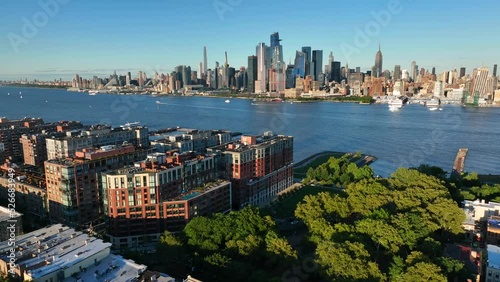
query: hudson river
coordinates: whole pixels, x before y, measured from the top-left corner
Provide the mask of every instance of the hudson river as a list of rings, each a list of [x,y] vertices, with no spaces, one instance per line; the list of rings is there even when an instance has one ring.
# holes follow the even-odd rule
[[[387,105],[361,105],[349,103],[332,103],[328,102],[304,103],[255,102],[251,100],[233,99],[226,103],[224,98],[186,97],[156,97],[137,95],[126,96],[102,94],[90,97],[87,93],[69,92],[64,90],[6,87],[0,87],[0,115],[13,119],[28,117],[41,117],[47,122],[62,120],[78,120],[85,124],[105,123],[117,126],[130,122],[139,122],[153,130],[177,126],[202,129],[223,129],[251,134],[258,134],[266,131],[294,136],[294,160],[299,161],[315,153],[326,150],[351,152],[358,151],[376,156],[378,160],[372,164],[376,174],[387,176],[399,167],[417,166],[422,163],[439,166],[450,172],[458,148],[470,148],[464,169],[482,174],[500,174],[500,108],[464,108],[445,104],[442,111],[430,111],[422,105],[411,104],[396,112],[389,112]]]

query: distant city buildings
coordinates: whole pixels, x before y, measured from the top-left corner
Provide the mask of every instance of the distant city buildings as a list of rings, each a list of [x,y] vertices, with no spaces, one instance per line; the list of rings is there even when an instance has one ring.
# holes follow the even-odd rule
[[[155,72],[149,79],[143,70],[138,71],[136,77],[132,77],[130,72],[124,75],[119,75],[115,72],[107,77],[84,78],[77,73],[70,82],[57,81],[47,82],[33,81],[37,85],[72,86],[69,90],[78,91],[87,91],[91,89],[101,92],[126,94],[133,93],[147,93],[155,95],[178,94],[186,95],[253,94],[277,97],[327,98],[331,95],[362,95],[383,96],[400,92],[392,90],[400,79],[404,85],[403,95],[427,98],[434,95],[435,86],[434,82],[439,81],[443,82],[444,93],[439,97],[453,103],[468,103],[485,105],[497,103],[500,99],[496,93],[498,89],[497,64],[493,65],[492,72],[485,67],[475,69],[471,74],[467,74],[465,67],[445,70],[436,75],[436,68],[432,67],[428,69],[418,66],[416,61],[412,61],[406,70],[402,69],[400,64],[395,65],[393,70],[383,70],[383,56],[380,44],[375,56],[375,64],[368,70],[361,70],[360,66],[349,68],[347,62],[336,61],[333,52],[329,52],[327,64],[323,64],[323,50],[314,49],[310,46],[302,46],[295,54],[295,58],[290,57],[287,64],[284,58],[285,50],[279,32],[273,32],[270,36],[269,44],[261,42],[257,46],[255,54],[248,56],[245,66],[234,67],[229,65],[227,53],[218,55],[224,59],[220,65],[216,60],[214,68],[208,68],[207,47],[203,47],[203,57],[193,69],[188,65],[177,65],[171,73]],[[350,73],[363,73],[363,81],[355,80],[349,81]],[[463,97],[459,99],[452,98],[447,94],[457,94],[457,89],[464,89]],[[8,142],[4,142],[6,152],[13,150]],[[297,88],[297,76],[303,80]],[[22,84],[30,83],[25,79],[18,82]],[[383,82],[377,80],[383,78]]]

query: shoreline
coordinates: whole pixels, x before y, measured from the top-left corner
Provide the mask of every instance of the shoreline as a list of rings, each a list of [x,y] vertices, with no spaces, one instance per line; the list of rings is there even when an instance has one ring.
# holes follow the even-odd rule
[[[356,154],[356,152],[349,152],[329,151],[321,151],[323,152],[316,153],[305,158],[298,162],[293,165],[294,169],[297,169],[306,166],[310,163],[319,158],[323,156],[332,155]],[[361,153],[361,156],[363,160],[367,160],[366,165],[369,165],[378,160],[378,158],[372,155],[365,154]]]
[[[238,95],[239,94],[225,94],[221,93],[220,95],[198,95],[196,94],[190,95],[161,93],[157,94],[132,92],[121,93],[117,92],[99,92],[98,95],[108,94],[109,95],[121,95],[125,96],[130,95],[142,95],[156,98],[169,97],[204,97],[208,98],[237,99],[263,101],[268,101],[272,99],[276,99],[277,97],[264,96],[259,94],[250,94],[250,93]],[[282,102],[305,103],[327,102],[332,103],[352,103],[362,105],[385,104],[375,100],[368,102],[357,100],[351,100],[349,99],[343,100],[317,98],[301,98],[297,99],[287,98],[280,98]],[[0,87],[7,87],[26,88],[64,90],[69,92],[86,93],[87,91],[75,91],[67,90],[72,87],[31,85],[15,84],[0,84]],[[500,103],[488,104],[475,106],[469,105],[464,106],[464,108],[500,108]],[[280,103],[280,101],[271,101],[275,103]],[[362,98],[366,96],[358,96]]]

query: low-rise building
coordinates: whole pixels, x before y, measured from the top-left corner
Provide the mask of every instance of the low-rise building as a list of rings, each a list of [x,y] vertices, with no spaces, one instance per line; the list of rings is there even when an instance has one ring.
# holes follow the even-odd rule
[[[500,211],[500,203],[492,202],[486,202],[480,199],[474,201],[470,201],[466,200],[462,202],[463,208],[465,212],[467,217],[475,221],[485,221],[491,216],[498,216]]]
[[[18,235],[22,233],[23,228],[22,227],[22,214],[15,210],[15,202],[6,207],[0,206],[0,242],[5,241],[11,239],[15,240]]]
[[[0,273],[5,274],[12,273],[22,281],[27,280],[35,282],[65,282],[76,281],[80,282],[95,281],[139,281],[147,266],[138,264],[133,261],[111,254],[110,249],[111,244],[65,226],[57,224],[28,233],[17,237],[14,249],[6,242],[0,243]],[[9,256],[13,256],[16,260],[12,264]]]
[[[44,223],[48,218],[48,206],[46,193],[46,189],[18,181],[14,181],[15,189],[15,201],[17,210],[21,211],[25,214],[30,217],[33,222],[37,222]],[[4,199],[8,199],[8,192],[9,182],[8,178],[0,177],[0,198]]]
[[[487,223],[487,229],[486,240],[488,244],[500,245],[500,216],[490,216]]]
[[[487,253],[486,266],[485,277],[484,281],[487,282],[500,282],[500,247],[495,245],[492,245],[488,244],[486,249]]]

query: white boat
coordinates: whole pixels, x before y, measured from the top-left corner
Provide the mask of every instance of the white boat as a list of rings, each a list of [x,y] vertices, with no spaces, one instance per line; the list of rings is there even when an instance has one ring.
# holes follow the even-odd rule
[[[119,126],[123,128],[123,127],[127,127],[136,126],[140,124],[140,122],[133,122],[131,123],[127,122],[126,124]]]
[[[392,100],[388,102],[389,108],[389,110],[394,111],[396,111],[402,108],[403,106],[404,105],[402,100],[397,98]]]
[[[160,101],[156,101],[156,104],[161,104],[161,102]]]
[[[441,111],[441,103],[440,99],[439,99],[434,98],[429,101],[427,101],[426,105],[429,110],[434,111],[440,109]]]
[[[89,95],[93,96],[99,93],[99,92],[95,90],[91,90],[87,93],[89,93]]]
[[[225,100],[225,103],[230,103],[230,100]]]

